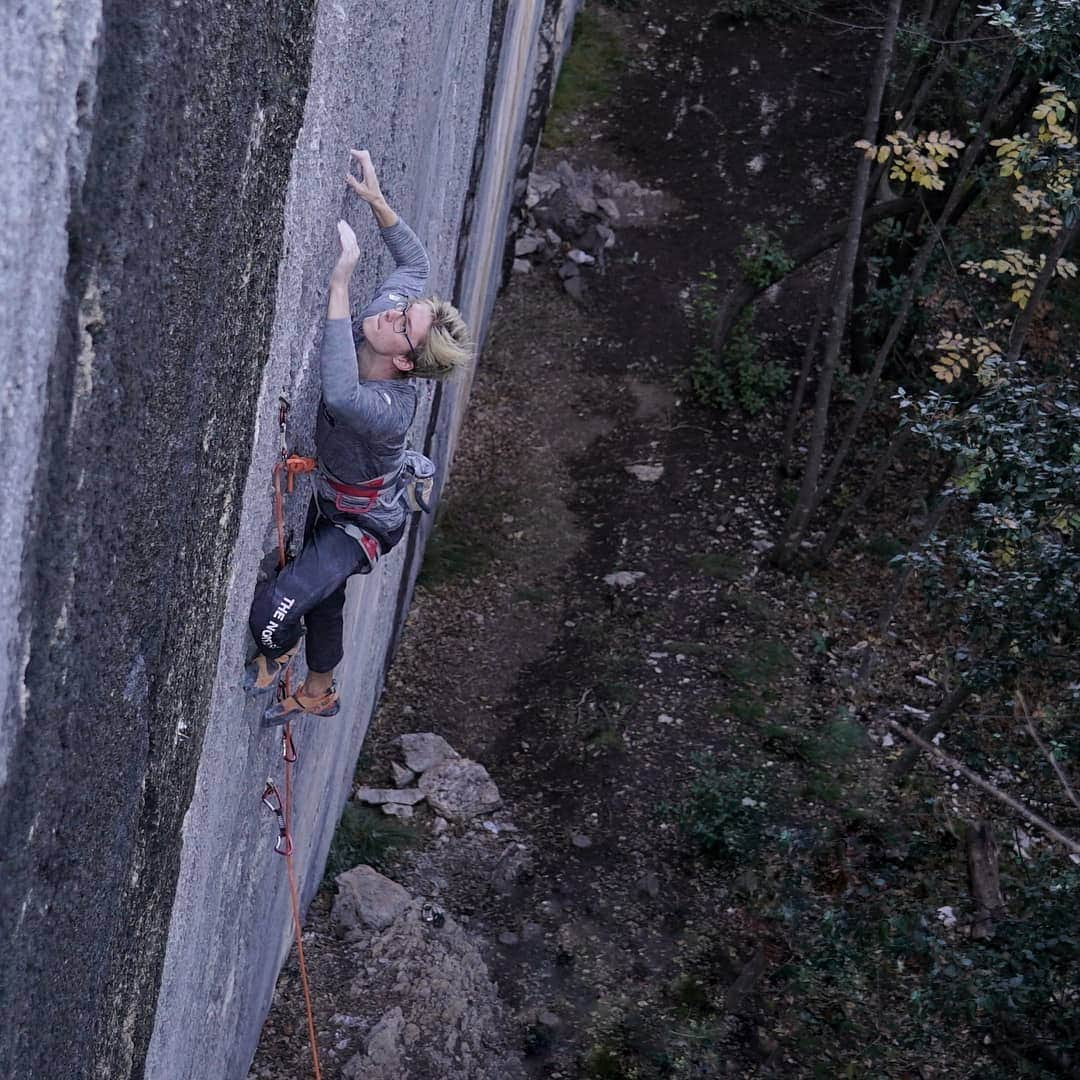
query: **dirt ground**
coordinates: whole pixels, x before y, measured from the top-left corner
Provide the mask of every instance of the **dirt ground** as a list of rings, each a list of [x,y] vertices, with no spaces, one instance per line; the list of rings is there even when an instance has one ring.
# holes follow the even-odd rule
[[[431,729],[490,770],[516,832],[437,840],[420,814],[416,845],[391,872],[409,888],[434,898],[480,938],[526,1070],[549,1078],[802,1074],[783,1001],[767,1001],[767,978],[699,1048],[685,1010],[687,987],[730,988],[742,972],[781,963],[741,868],[690,861],[664,807],[678,800],[708,752],[731,767],[753,759],[768,782],[754,797],[766,803],[786,791],[791,828],[810,827],[823,808],[811,795],[795,799],[793,766],[761,749],[762,711],[816,725],[843,706],[873,727],[875,710],[851,688],[872,612],[863,601],[887,591],[888,570],[864,552],[813,580],[777,573],[764,557],[785,511],[772,476],[783,405],[754,419],[708,412],[689,400],[686,375],[693,344],[686,291],[711,264],[726,281],[745,227],[759,223],[797,237],[842,214],[848,184],[832,172],[857,137],[874,34],[842,21],[743,23],[715,3],[675,0],[622,12],[593,7],[622,37],[628,60],[615,95],[581,117],[573,145],[541,154],[540,166],[596,164],[669,195],[663,221],[648,229],[620,226],[605,275],[592,274],[585,304],[572,303],[548,268],[513,276],[496,307],[438,531],[358,773],[358,782],[386,786],[395,735]],[[340,991],[354,975],[329,926],[329,892],[323,892],[308,915],[309,957],[327,1080],[362,1046],[363,1028],[342,1026]],[[251,1076],[273,1078],[310,1074],[294,962],[289,960]],[[757,325],[768,354],[796,367],[822,275],[810,268],[774,292]],[[509,894],[494,889],[476,843],[524,843],[532,866]],[[627,466],[662,465],[658,481],[639,480]],[[905,702],[926,704],[918,685],[900,680]],[[624,588],[603,580],[619,570],[641,575]],[[902,672],[909,658],[898,645],[889,663]]]

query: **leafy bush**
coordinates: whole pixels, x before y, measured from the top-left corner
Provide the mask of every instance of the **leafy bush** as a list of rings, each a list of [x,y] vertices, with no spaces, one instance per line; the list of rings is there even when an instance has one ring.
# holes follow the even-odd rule
[[[955,462],[952,497],[970,508],[970,516],[959,533],[936,537],[907,557],[920,569],[932,608],[949,616],[964,638],[956,656],[970,681],[983,685],[1000,685],[1022,672],[1057,679],[1067,672],[1066,656],[1080,633],[1080,444],[1075,437],[1080,415],[1080,387],[1065,381],[1038,385],[1019,378],[1003,378],[968,406],[934,392],[918,403],[903,399],[902,405],[914,415],[913,430],[935,449]]]
[[[747,281],[760,289],[766,288],[782,278],[793,269],[794,263],[784,249],[780,240],[773,232],[762,226],[748,226],[744,232],[746,243],[739,250],[737,254],[739,270]]]
[[[683,836],[703,853],[722,861],[734,861],[751,854],[760,846],[764,830],[765,816],[762,801],[764,786],[761,776],[742,769],[720,770],[710,758],[699,758],[697,763],[703,770],[689,786],[685,799],[676,805],[662,808],[664,815],[675,822]]]
[[[693,294],[691,320],[698,343],[694,348],[690,376],[691,385],[696,398],[704,405],[722,410],[738,407],[752,416],[761,412],[787,384],[791,374],[783,365],[759,359],[760,347],[752,331],[753,310],[750,306],[742,313],[730,331],[723,354],[718,357],[711,346],[712,325],[718,312],[716,274],[710,270],[701,274],[702,280]]]

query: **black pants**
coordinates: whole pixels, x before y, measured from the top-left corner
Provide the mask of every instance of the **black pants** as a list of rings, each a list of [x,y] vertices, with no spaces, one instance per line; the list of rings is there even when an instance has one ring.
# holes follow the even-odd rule
[[[314,498],[308,512],[303,549],[285,567],[257,586],[248,624],[259,650],[273,658],[291,648],[301,636],[303,624],[308,632],[305,647],[308,667],[315,672],[329,672],[342,660],[343,611],[347,579],[354,574],[371,572],[383,545],[373,536],[367,535],[362,543],[331,523],[319,510]]]

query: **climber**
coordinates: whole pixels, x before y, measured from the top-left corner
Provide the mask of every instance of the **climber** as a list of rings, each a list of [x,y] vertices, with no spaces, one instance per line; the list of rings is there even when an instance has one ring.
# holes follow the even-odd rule
[[[334,716],[340,710],[334,670],[342,658],[343,609],[348,577],[370,572],[378,559],[402,538],[410,512],[409,486],[434,474],[433,464],[404,445],[418,404],[414,377],[444,379],[466,363],[472,353],[468,332],[460,313],[445,300],[423,294],[429,270],[428,257],[419,239],[385,201],[368,150],[352,150],[347,184],[370,207],[396,267],[350,326],[349,282],[360,255],[355,233],[344,220],[337,223],[341,251],[330,277],[328,306],[320,355],[322,390],[316,429],[317,474],[301,552],[291,561],[258,585],[248,622],[258,651],[245,672],[245,687],[252,693],[272,688],[299,648],[305,628],[308,676],[301,686],[266,710],[267,723],[283,722],[294,713]]]

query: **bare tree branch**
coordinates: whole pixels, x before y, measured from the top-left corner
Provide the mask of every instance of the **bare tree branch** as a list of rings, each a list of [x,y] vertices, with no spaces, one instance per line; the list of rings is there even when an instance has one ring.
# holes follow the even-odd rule
[[[895,720],[888,720],[888,726],[925,752],[929,753],[955,772],[960,774],[973,784],[1011,808],[1052,839],[1063,846],[1072,854],[1080,855],[1080,842],[1063,833],[1050,823],[1016,799],[992,785],[956,759],[946,754],[935,745],[926,741]]]
[[[1052,752],[1043,742],[1034,725],[1033,718],[1021,693],[1018,690],[1015,694],[1015,714],[1017,718],[1023,717],[1028,731],[1042,753],[1046,757],[1058,778],[1071,802],[1080,810],[1080,799],[1072,785],[1068,776]]]

